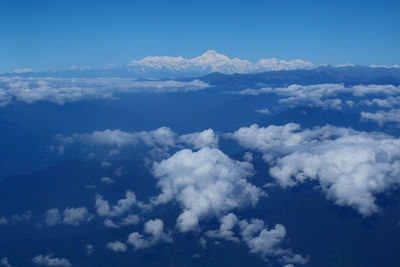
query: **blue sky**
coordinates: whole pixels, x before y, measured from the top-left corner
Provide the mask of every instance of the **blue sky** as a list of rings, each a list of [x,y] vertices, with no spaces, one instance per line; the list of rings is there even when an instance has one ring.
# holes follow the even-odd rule
[[[36,1],[2,0],[0,4],[0,72],[12,71],[17,68],[31,68],[35,70],[54,70],[68,68],[72,65],[95,67],[111,63],[126,64],[131,60],[146,56],[165,55],[191,57],[197,56],[209,49],[213,49],[220,53],[253,61],[263,58],[275,57],[288,60],[300,58],[318,64],[339,64],[348,62],[359,64],[400,64],[400,1],[289,1],[285,0],[273,1],[150,1],[79,1],[67,0]]]

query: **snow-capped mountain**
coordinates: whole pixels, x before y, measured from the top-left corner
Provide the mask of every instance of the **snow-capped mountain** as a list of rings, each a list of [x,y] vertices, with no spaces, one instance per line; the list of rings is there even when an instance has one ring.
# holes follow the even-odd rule
[[[256,72],[280,70],[307,69],[313,68],[313,64],[311,62],[300,60],[290,60],[292,61],[279,60],[275,58],[267,59],[261,59],[257,62],[253,63],[247,60],[236,58],[231,59],[225,55],[220,54],[213,50],[209,50],[200,56],[189,59],[181,57],[162,56],[146,57],[140,60],[132,60],[128,67],[133,72],[150,73],[154,71],[177,74],[204,74],[212,72],[218,72],[226,74],[240,73],[241,74]]]

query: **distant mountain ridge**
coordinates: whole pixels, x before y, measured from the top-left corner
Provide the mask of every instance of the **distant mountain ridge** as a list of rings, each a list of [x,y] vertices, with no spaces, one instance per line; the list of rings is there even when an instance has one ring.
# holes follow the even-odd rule
[[[385,84],[400,85],[400,68],[377,67],[361,66],[360,65],[350,66],[335,67],[328,65],[318,67],[314,69],[304,70],[271,71],[258,73],[244,74],[236,74],[230,75],[219,73],[213,73],[200,77],[199,79],[212,85],[259,87],[260,86],[286,86],[292,84],[309,85],[313,84],[334,83],[342,83],[346,85],[369,84]]]

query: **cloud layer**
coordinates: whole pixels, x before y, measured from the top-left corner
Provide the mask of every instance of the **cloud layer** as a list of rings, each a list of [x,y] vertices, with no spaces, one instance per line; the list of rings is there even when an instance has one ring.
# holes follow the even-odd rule
[[[210,86],[199,80],[195,80],[187,82],[169,80],[165,81],[138,81],[134,79],[126,78],[32,78],[10,77],[0,77],[0,107],[16,101],[28,103],[34,103],[40,101],[44,101],[54,103],[61,105],[68,102],[73,102],[91,99],[113,99],[117,94],[142,92],[159,93],[185,92],[201,90]]]
[[[328,198],[331,199],[338,205],[354,207],[364,217],[380,210],[376,203],[376,194],[395,189],[400,183],[400,140],[383,134],[358,132],[350,129],[328,126],[302,130],[298,124],[288,124],[283,126],[260,127],[256,125],[241,128],[228,136],[238,141],[244,147],[261,152],[265,161],[269,163],[271,167],[269,173],[282,187],[290,187],[309,180],[317,180]]]

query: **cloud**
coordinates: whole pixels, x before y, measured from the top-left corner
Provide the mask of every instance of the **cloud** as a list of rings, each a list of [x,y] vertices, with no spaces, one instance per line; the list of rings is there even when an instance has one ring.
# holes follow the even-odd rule
[[[93,217],[88,211],[85,207],[72,208],[66,207],[62,215],[60,212],[57,208],[50,209],[46,211],[45,215],[44,224],[48,227],[52,227],[56,225],[61,223],[76,226],[83,222],[87,222],[91,220]]]
[[[157,219],[147,221],[144,225],[144,233],[148,235],[148,238],[144,238],[142,234],[135,232],[131,233],[128,237],[128,243],[134,246],[134,250],[147,248],[156,244],[160,242],[171,243],[173,242],[172,237],[168,234],[164,232],[164,225],[163,220]]]
[[[328,199],[333,200],[337,205],[354,207],[364,217],[380,210],[376,204],[376,195],[396,188],[400,183],[400,140],[384,134],[359,132],[351,129],[329,126],[301,130],[298,124],[288,124],[283,126],[269,126],[265,128],[255,125],[241,128],[228,136],[238,141],[241,146],[261,152],[265,161],[271,165],[269,173],[281,187],[290,187],[309,180],[317,180]]]
[[[32,69],[28,68],[25,68],[21,69],[17,69],[13,70],[13,73],[18,73],[16,74],[23,73],[32,72]]]
[[[133,191],[128,190],[126,193],[125,198],[118,200],[117,204],[113,206],[110,206],[108,201],[104,200],[102,196],[98,194],[96,196],[95,207],[97,212],[99,216],[108,217],[116,217],[121,215],[131,210],[131,209],[135,204],[139,204],[137,202],[135,193]]]
[[[179,137],[180,141],[196,149],[199,149],[207,147],[213,148],[217,148],[219,139],[218,135],[212,130],[214,129],[208,129],[201,132],[197,132],[189,134],[182,135]]]
[[[109,249],[114,251],[115,252],[124,252],[128,249],[127,248],[126,244],[123,243],[119,241],[113,241],[115,242],[111,242],[107,243],[106,247]]]
[[[185,232],[197,229],[200,221],[209,217],[215,216],[219,218],[231,210],[249,205],[254,205],[258,202],[259,198],[265,195],[262,190],[247,182],[246,178],[253,175],[253,167],[250,163],[237,161],[231,159],[218,149],[207,148],[203,148],[196,152],[188,149],[184,149],[176,153],[169,158],[153,164],[153,174],[158,180],[157,185],[161,190],[161,194],[154,198],[152,201],[154,205],[164,204],[173,200],[177,201],[181,206],[183,211],[179,216],[177,220],[177,226],[181,232]]]
[[[108,184],[113,184],[115,181],[109,177],[102,177],[101,180],[101,182]]]
[[[9,263],[8,258],[1,258],[0,261],[0,265],[6,267],[11,267],[13,266]]]
[[[250,250],[250,252],[258,255],[267,262],[271,258],[277,258],[277,260],[286,263],[293,263],[304,264],[308,262],[308,258],[302,256],[298,254],[294,254],[291,249],[285,249],[281,247],[281,246],[285,239],[286,235],[286,230],[284,226],[280,224],[275,225],[275,227],[269,230],[268,228],[264,226],[264,222],[258,219],[253,219],[249,222],[245,220],[240,221],[241,234],[243,241],[245,241]]]
[[[361,119],[364,120],[372,120],[382,126],[383,125],[391,122],[400,123],[400,109],[392,109],[388,111],[384,111],[380,110],[375,113],[367,112],[361,112]]]
[[[90,221],[93,217],[88,211],[85,207],[71,208],[67,207],[66,209],[65,207],[64,214],[63,223],[65,224],[74,225],[78,225],[82,222],[86,221]]]
[[[255,111],[255,112],[266,115],[270,115],[270,112],[268,108],[263,108],[265,109],[259,109]]]
[[[94,254],[94,246],[92,244],[88,244],[85,246],[87,254],[88,255],[90,256]]]
[[[95,131],[91,133],[80,134],[76,134],[72,136],[73,140],[80,141],[86,144],[97,145],[105,145],[116,146],[120,147],[130,145],[136,145],[141,142],[149,146],[155,146],[170,147],[175,146],[175,138],[176,134],[168,127],[162,127],[151,131],[145,131],[133,132],[131,133],[122,131],[118,129],[114,130],[109,129],[102,131]]]
[[[72,266],[68,259],[62,258],[56,258],[51,254],[45,255],[47,256],[39,255],[37,256],[32,259],[32,262],[37,265],[52,266],[68,267]]]
[[[8,223],[8,222],[7,218],[3,216],[3,217],[0,218],[0,226],[3,225],[7,225]]]
[[[207,231],[206,234],[208,237],[225,239],[226,240],[235,242],[239,242],[239,238],[235,237],[235,233],[231,230],[237,225],[238,221],[238,220],[235,214],[231,213],[230,213],[220,218],[220,229],[216,230]]]
[[[130,214],[128,216],[124,218],[118,223],[117,223],[112,220],[108,218],[105,219],[104,224],[106,227],[113,228],[118,228],[122,226],[133,225],[135,225],[139,223],[140,222],[140,218],[138,215]]]
[[[327,108],[334,109],[341,109],[343,105],[342,100],[336,97],[340,94],[351,94],[356,97],[363,97],[367,95],[374,95],[378,94],[387,96],[398,95],[400,92],[400,86],[388,85],[359,85],[346,87],[344,84],[326,84],[304,85],[293,84],[287,87],[275,88],[269,87],[265,87],[257,89],[245,89],[238,92],[228,91],[230,93],[245,95],[251,95],[255,96],[263,94],[275,94],[281,97],[279,101],[280,104],[292,107],[300,105],[304,105]]]
[[[129,78],[33,78],[11,77],[0,77],[0,106],[4,106],[12,102],[17,102],[34,103],[40,101],[44,101],[62,105],[68,102],[73,102],[91,99],[114,99],[116,94],[137,93],[143,92],[154,93],[162,93],[185,92],[201,90],[209,87],[209,85],[199,80],[188,81],[188,82],[170,80],[164,81],[139,81]]]
[[[32,211],[29,210],[21,214],[15,214],[11,217],[11,221],[14,223],[27,222],[31,219],[32,215]]]
[[[309,69],[313,67],[313,63],[299,59],[290,61],[280,60],[275,58],[267,59],[261,59],[255,63],[236,58],[231,59],[224,55],[218,53],[212,50],[209,50],[200,56],[190,59],[186,59],[182,57],[160,56],[150,57],[146,57],[140,60],[132,60],[129,66],[130,70],[139,73],[146,73],[163,72],[180,74],[191,73],[203,74],[211,72],[217,72],[229,74],[238,73],[245,73],[282,70],[305,69]]]
[[[388,96],[390,97],[382,98],[375,98],[371,100],[363,100],[362,103],[368,106],[376,105],[377,106],[383,108],[391,108],[395,106],[399,106],[400,104],[400,96]]]

